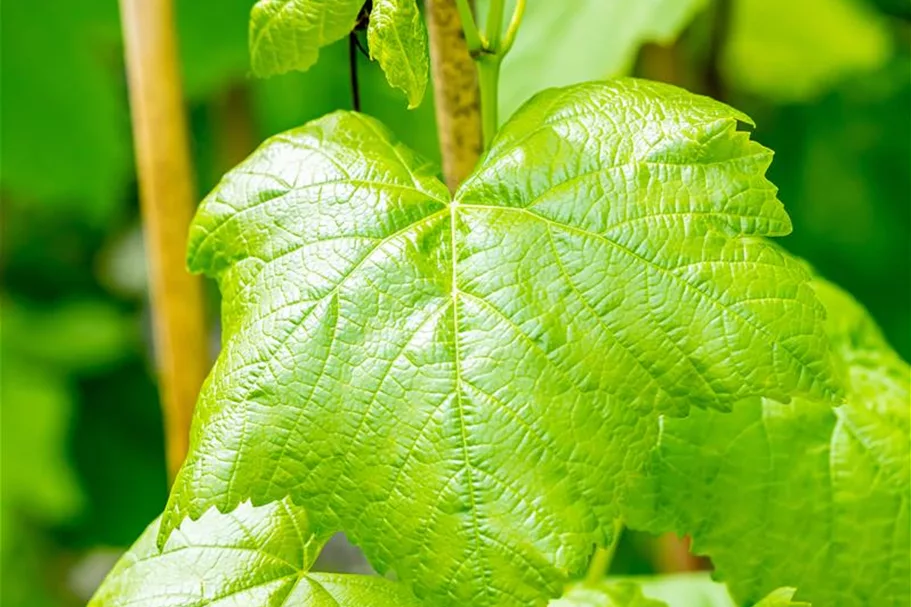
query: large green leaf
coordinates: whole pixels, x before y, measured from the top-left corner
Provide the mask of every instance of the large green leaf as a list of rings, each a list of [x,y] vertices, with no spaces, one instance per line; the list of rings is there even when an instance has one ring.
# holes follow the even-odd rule
[[[849,75],[879,67],[886,62],[893,50],[886,19],[864,0],[802,0],[798,3],[787,0],[737,0],[734,4],[729,36],[722,63],[727,80],[743,90],[783,101],[798,101],[816,96]]]
[[[427,34],[422,17],[415,0],[375,0],[371,11],[367,34],[371,57],[378,60],[392,86],[401,89],[406,93],[410,108],[416,108],[422,100],[428,80],[428,59]]]
[[[120,560],[90,602],[88,607],[125,607],[129,605],[148,607],[179,607],[211,605],[314,607],[412,607],[418,604],[404,587],[378,577],[313,572],[309,570],[323,543],[323,538],[313,532],[304,511],[285,501],[256,508],[246,502],[228,515],[212,510],[197,521],[187,521],[160,550],[156,544],[160,519],[152,523],[135,544]]]
[[[669,530],[692,534],[694,551],[709,555],[739,601],[755,600],[779,585],[797,586],[799,598],[821,605],[859,605],[906,606],[911,592],[909,497],[911,490],[909,420],[909,367],[891,352],[863,310],[848,296],[822,281],[817,287],[830,312],[829,329],[848,376],[848,404],[833,408],[827,403],[797,398],[789,404],[757,399],[738,404],[732,414],[720,415],[710,411],[693,411],[687,419],[664,419],[649,486],[638,495],[645,506],[629,516],[631,524],[657,532]]]
[[[295,71],[306,71],[316,62],[321,48],[343,38],[353,29],[364,0],[259,0],[252,9],[250,21],[249,43],[253,72],[260,76],[270,76]]]
[[[551,601],[548,607],[738,607],[729,595],[724,585],[712,581],[707,574],[697,573],[641,578],[610,579],[594,584],[579,584],[571,587],[561,599]],[[778,588],[757,603],[753,603],[754,607],[811,607],[806,603],[796,603],[792,601],[795,592],[793,588]]]
[[[579,82],[622,75],[630,68],[641,45],[647,42],[670,42],[705,4],[707,0],[576,0],[571,2],[537,1],[529,2],[514,45],[504,60],[501,76],[500,97],[501,116],[507,117],[532,95],[548,87],[572,85]],[[479,14],[486,14],[485,6],[489,0],[479,0]]]
[[[433,605],[525,605],[559,591],[568,574],[583,569],[595,543],[606,543],[629,477],[653,444],[658,412],[685,413],[691,405],[725,408],[746,395],[832,394],[821,308],[801,266],[758,237],[787,233],[789,220],[764,174],[772,155],[736,127],[748,118],[721,104],[666,85],[621,79],[539,94],[503,129],[478,169],[451,198],[434,170],[369,117],[341,111],[270,140],[228,176],[203,203],[190,232],[190,267],[218,278],[223,295],[224,347],[199,399],[189,457],[177,479],[162,527],[162,539],[186,516],[197,517],[214,505],[226,512],[250,497],[258,504],[293,496],[323,528],[346,530],[380,572],[392,568]]]

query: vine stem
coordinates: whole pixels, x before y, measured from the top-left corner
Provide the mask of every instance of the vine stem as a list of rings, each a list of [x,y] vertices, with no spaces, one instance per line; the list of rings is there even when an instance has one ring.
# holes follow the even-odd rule
[[[358,41],[356,31],[352,31],[349,35],[349,46],[348,50],[349,56],[349,71],[352,100],[352,108],[356,113],[361,111],[360,91],[358,77]]]
[[[470,54],[473,54],[481,50],[486,44],[482,39],[481,35],[476,25],[470,0],[456,0],[456,5],[462,26],[466,44]]]
[[[185,243],[195,198],[177,53],[172,0],[120,0],[121,13],[137,169],[150,284],[154,338],[165,429],[167,465],[170,479],[174,478],[187,453],[190,423],[197,396],[208,366],[207,338],[201,281],[185,270]]]
[[[517,0],[516,6],[512,17],[509,24],[499,53],[504,56],[509,52],[514,42],[525,11],[526,0]]]
[[[487,48],[490,53],[494,54],[498,54],[499,47],[502,33],[502,27],[505,5],[505,0],[490,0],[486,26],[486,35],[488,42]]]
[[[593,556],[588,569],[585,580],[585,584],[594,585],[601,581],[608,573],[624,529],[624,523],[622,519],[616,519],[613,525],[613,534],[610,545],[604,548],[598,547]]]
[[[441,151],[444,179],[451,192],[455,192],[458,186],[474,168],[483,148],[488,148],[499,127],[498,106],[498,88],[500,68],[503,58],[512,46],[525,9],[526,0],[517,0],[515,9],[504,34],[502,30],[505,6],[505,0],[490,0],[485,33],[479,32],[470,0],[426,0],[432,74],[437,122]]]
[[[483,56],[476,62],[478,72],[481,109],[481,123],[485,149],[489,149],[492,140],[498,129],[498,86],[501,62],[498,56]]]
[[[430,45],[431,65],[435,107],[440,144],[444,179],[451,192],[473,171],[482,150],[480,99],[478,85],[478,76],[474,67],[469,44],[482,44],[474,22],[468,0],[426,0],[426,11]]]
[[[526,0],[518,0],[504,36],[503,24],[505,0],[490,0],[485,35],[481,37],[482,48],[472,54],[478,70],[481,106],[481,123],[485,149],[489,147],[499,127],[498,105],[499,101],[498,89],[500,69],[503,59],[512,47],[525,10]]]

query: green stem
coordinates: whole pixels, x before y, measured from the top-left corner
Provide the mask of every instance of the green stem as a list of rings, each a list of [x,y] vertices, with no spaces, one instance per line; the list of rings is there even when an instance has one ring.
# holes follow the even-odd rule
[[[488,43],[488,50],[494,54],[498,54],[502,31],[502,27],[505,4],[505,0],[490,0],[486,29],[486,36]]]
[[[462,25],[465,37],[466,44],[470,53],[474,54],[482,50],[485,46],[477,27],[469,0],[456,0],[456,4],[458,12]]]
[[[509,51],[513,44],[525,10],[526,0],[517,0],[515,10],[506,31],[503,41],[502,48],[499,52],[500,56],[505,56]]]
[[[504,36],[503,27],[505,0],[490,0],[485,32],[479,33],[472,11],[470,0],[455,0],[461,20],[466,42],[477,69],[480,97],[482,133],[485,149],[488,149],[499,127],[498,116],[498,88],[500,68],[503,58],[512,46],[525,9],[526,0],[517,0],[515,8]]]
[[[480,92],[482,131],[485,150],[489,148],[491,142],[498,129],[498,86],[501,58],[494,55],[484,55],[476,61],[479,76],[478,80]]]
[[[624,523],[622,519],[618,519],[614,521],[613,532],[610,545],[606,548],[598,547],[593,556],[586,576],[585,583],[591,585],[596,584],[602,580],[607,574],[614,557],[624,528]]]

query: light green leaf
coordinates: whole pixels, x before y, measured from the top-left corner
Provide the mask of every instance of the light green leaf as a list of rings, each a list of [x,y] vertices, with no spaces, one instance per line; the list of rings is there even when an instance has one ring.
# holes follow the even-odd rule
[[[551,601],[548,607],[737,607],[724,585],[711,580],[708,574],[698,573],[639,578],[609,579],[597,584],[579,584],[574,586],[560,599]],[[774,591],[754,605],[754,607],[811,607],[806,603],[793,603],[792,599],[795,591],[791,588],[781,588]]]
[[[568,575],[585,567],[594,543],[606,543],[628,480],[653,444],[658,412],[684,413],[692,405],[722,408],[747,395],[831,394],[822,312],[801,266],[758,237],[788,233],[789,220],[764,174],[772,155],[736,127],[745,116],[721,104],[669,86],[630,79],[552,90],[533,99],[502,131],[477,171],[451,198],[434,170],[371,118],[340,111],[268,141],[204,200],[190,232],[189,266],[218,278],[223,295],[224,347],[198,402],[189,457],[175,484],[160,535],[164,537],[186,516],[197,517],[214,505],[226,512],[250,497],[260,504],[292,495],[324,529],[344,529],[381,573],[391,568],[433,605],[524,605],[560,590]]]
[[[508,117],[532,95],[546,88],[569,85],[584,81],[622,75],[628,71],[641,45],[647,42],[670,42],[706,4],[706,0],[576,0],[572,2],[529,1],[514,45],[504,60],[501,74],[500,95],[500,111],[503,118]],[[486,14],[484,6],[489,0],[480,0],[478,14]],[[560,41],[554,45],[548,41]]]
[[[799,101],[814,97],[851,74],[880,67],[887,61],[892,52],[888,22],[863,0],[738,0],[734,4],[729,37],[722,63],[726,80],[743,90],[782,101]]]
[[[636,494],[642,503],[627,517],[631,525],[657,532],[670,530],[692,534],[694,552],[708,555],[738,601],[754,601],[779,585],[797,586],[799,598],[821,605],[907,606],[911,582],[909,498],[911,491],[909,420],[909,367],[887,348],[877,330],[855,302],[824,282],[817,286],[828,308],[833,341],[848,374],[848,404],[833,408],[827,403],[798,398],[788,404],[756,399],[737,404],[732,414],[722,415],[709,411],[693,411],[687,419],[665,419],[651,473],[651,486]]]
[[[364,0],[259,0],[252,9],[250,21],[250,50],[253,73],[262,77],[282,74],[291,71],[306,71],[316,62],[321,48],[343,38],[353,29]]]
[[[416,108],[422,100],[428,80],[428,58],[427,35],[421,14],[414,0],[375,0],[370,16],[367,34],[371,58],[378,60],[390,84],[404,91],[408,98],[410,108]]]
[[[341,607],[416,607],[416,601],[402,586],[378,577],[312,572],[308,571],[326,539],[314,533],[303,510],[285,501],[259,507],[244,503],[228,515],[211,510],[196,522],[188,521],[170,537],[163,549],[158,549],[156,543],[160,519],[152,523],[134,545],[119,561],[89,603],[89,607],[125,607],[129,605],[148,607],[185,607],[189,605],[203,605]]]

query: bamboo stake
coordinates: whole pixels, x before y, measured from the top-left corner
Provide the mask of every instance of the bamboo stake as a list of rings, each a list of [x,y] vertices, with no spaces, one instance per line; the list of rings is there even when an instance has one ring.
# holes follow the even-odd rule
[[[476,68],[469,52],[455,0],[426,0],[432,76],[436,117],[441,149],[444,179],[450,190],[454,192],[457,187],[474,169],[482,149],[480,102]]]
[[[185,246],[195,195],[189,156],[186,121],[178,64],[172,0],[120,0],[136,159],[150,283],[155,346],[165,429],[166,452],[169,477],[172,481],[187,453],[191,418],[197,395],[208,365],[207,340],[201,282],[187,272],[185,266]]]

